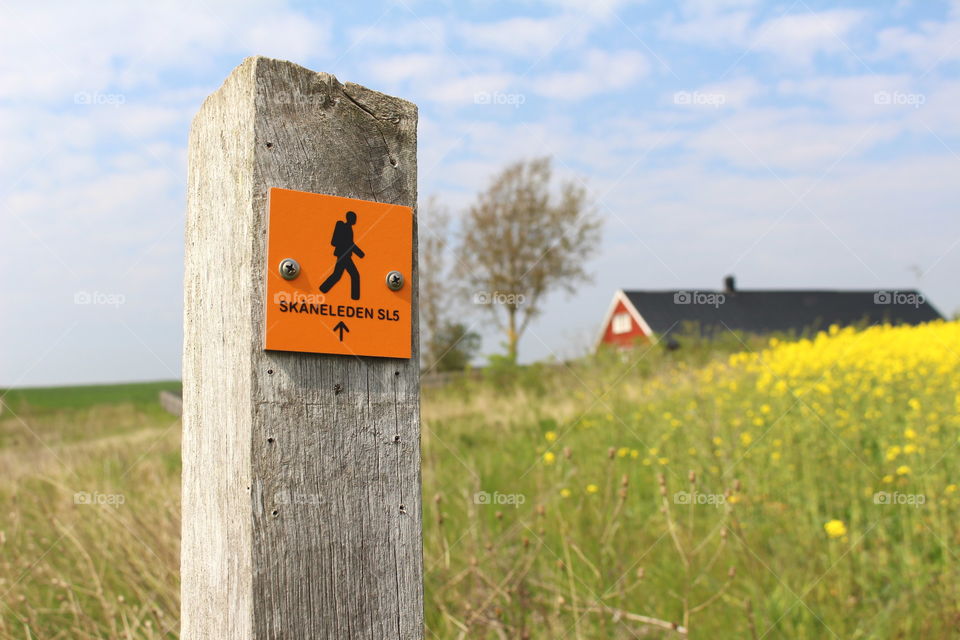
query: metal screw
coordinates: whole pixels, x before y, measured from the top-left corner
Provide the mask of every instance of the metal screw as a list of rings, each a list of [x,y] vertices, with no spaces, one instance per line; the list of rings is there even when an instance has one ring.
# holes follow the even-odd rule
[[[394,270],[387,273],[386,281],[388,288],[394,291],[400,290],[403,286],[404,282],[404,276],[398,271]]]
[[[300,266],[298,262],[291,258],[286,258],[281,261],[279,265],[279,272],[282,277],[287,280],[294,280],[300,273]]]

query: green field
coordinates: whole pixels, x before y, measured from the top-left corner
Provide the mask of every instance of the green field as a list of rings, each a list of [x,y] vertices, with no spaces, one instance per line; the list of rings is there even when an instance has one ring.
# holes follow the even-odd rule
[[[170,417],[159,407],[158,396],[160,391],[181,392],[180,381],[160,381],[155,382],[64,387],[46,387],[0,390],[3,406],[0,411],[0,450],[30,449],[36,447],[46,448],[58,443],[93,441],[112,435],[119,436],[129,435],[131,431],[159,422],[168,424]]]
[[[93,407],[99,405],[129,404],[143,407],[156,406],[159,391],[181,391],[180,381],[159,381],[154,382],[101,385],[93,385],[62,387],[46,387],[7,389],[0,388],[0,395],[5,403],[17,412],[27,411],[34,413],[46,411],[73,410]]]
[[[690,638],[951,638],[960,634],[958,596],[960,377],[960,324],[938,323],[914,329],[880,328],[832,332],[794,343],[691,345],[674,354],[647,346],[622,357],[608,352],[565,365],[491,369],[482,377],[423,391],[424,544],[428,638],[499,638],[591,639]],[[158,386],[133,386],[14,392],[16,414],[0,414],[0,503],[0,638],[175,638],[178,612],[179,421],[159,410],[154,399]],[[83,491],[102,504],[74,503]]]

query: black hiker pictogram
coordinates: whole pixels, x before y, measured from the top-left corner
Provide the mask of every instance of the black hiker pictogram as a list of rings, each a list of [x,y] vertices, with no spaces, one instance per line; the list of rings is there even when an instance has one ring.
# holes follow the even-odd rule
[[[319,288],[321,292],[326,293],[339,281],[345,271],[350,275],[351,283],[351,299],[360,300],[360,274],[352,259],[354,255],[362,259],[366,254],[354,243],[353,227],[357,218],[355,211],[347,211],[345,217],[345,221],[337,221],[331,239],[331,244],[334,248],[334,254],[336,261],[333,272]]]

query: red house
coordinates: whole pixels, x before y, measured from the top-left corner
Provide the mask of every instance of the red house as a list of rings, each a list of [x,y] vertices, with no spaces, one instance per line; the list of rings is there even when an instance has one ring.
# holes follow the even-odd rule
[[[727,331],[755,334],[795,334],[823,330],[834,324],[841,326],[884,323],[913,325],[944,318],[919,291],[911,290],[870,290],[866,291],[806,290],[741,290],[736,288],[733,276],[727,276],[722,290],[676,290],[662,291],[617,290],[601,326],[596,347],[604,344],[622,348],[631,346],[639,340],[659,339],[694,329],[706,337]]]
[[[601,325],[601,333],[598,340],[597,346],[604,344],[625,348],[633,345],[639,339],[649,339],[653,334],[652,330],[630,301],[624,290],[618,290],[615,294],[612,302]]]

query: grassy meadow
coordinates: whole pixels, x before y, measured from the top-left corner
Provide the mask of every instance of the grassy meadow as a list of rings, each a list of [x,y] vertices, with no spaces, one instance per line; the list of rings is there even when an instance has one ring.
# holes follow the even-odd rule
[[[678,352],[645,345],[625,355],[605,352],[567,365],[490,369],[480,378],[424,390],[422,414],[427,637],[477,639],[790,638],[949,638],[960,634],[958,546],[960,505],[960,323],[936,323],[916,328],[835,329],[798,341],[728,339],[709,345],[687,340]],[[176,638],[178,610],[179,423],[155,405],[156,388],[129,386],[37,396],[34,391],[10,392],[0,427],[0,638]]]

